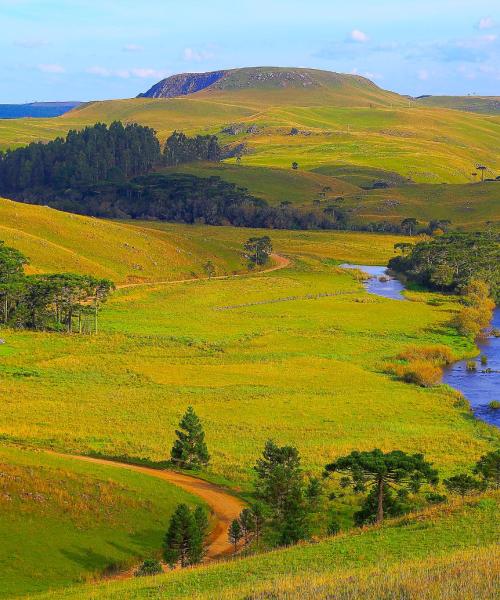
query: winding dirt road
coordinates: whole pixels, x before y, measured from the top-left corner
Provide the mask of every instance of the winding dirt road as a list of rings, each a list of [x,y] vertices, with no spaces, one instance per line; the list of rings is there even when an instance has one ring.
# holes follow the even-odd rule
[[[162,480],[179,487],[187,492],[197,496],[207,503],[214,517],[215,525],[210,536],[205,557],[206,562],[223,557],[234,552],[234,548],[228,539],[228,530],[232,521],[238,517],[241,511],[245,506],[244,502],[218,486],[198,478],[173,471],[161,470],[109,460],[78,455],[71,455],[60,453],[50,452],[55,455],[76,460],[139,472]],[[234,277],[252,277],[286,268],[291,264],[290,260],[278,254],[271,254],[273,265],[261,271],[212,277],[211,279],[218,280],[230,279]],[[184,283],[201,280],[192,278],[190,279],[134,283],[118,285],[118,289],[169,284]],[[126,579],[133,576],[134,569],[113,576],[112,579]]]
[[[235,274],[215,276],[209,279],[214,280],[223,280],[238,277],[252,277],[286,268],[292,263],[288,258],[277,254],[273,253],[270,256],[274,264],[270,267],[260,271],[239,273]],[[151,282],[142,282],[122,284],[116,286],[117,289],[123,289],[148,286],[185,283],[208,280],[208,276],[201,278],[193,278],[178,280],[163,280]]]
[[[205,559],[209,561],[223,556],[232,553],[234,549],[228,538],[228,529],[232,521],[237,518],[245,505],[243,501],[227,492],[221,487],[198,478],[168,470],[161,470],[103,459],[77,455],[70,455],[59,453],[52,453],[62,457],[139,472],[162,480],[179,487],[187,492],[197,496],[206,502],[213,514],[215,521],[215,525],[210,536]],[[126,577],[128,573],[123,573],[121,577]]]

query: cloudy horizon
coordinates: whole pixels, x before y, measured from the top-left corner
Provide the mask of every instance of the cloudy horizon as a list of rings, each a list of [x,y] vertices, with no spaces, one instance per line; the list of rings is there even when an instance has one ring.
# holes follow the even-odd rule
[[[367,0],[358,0],[350,6],[337,6],[330,0],[315,0],[305,3],[294,0],[242,1],[236,5],[228,0],[215,0],[209,4],[196,0],[187,0],[180,5],[176,2],[155,0],[140,4],[130,1],[93,0],[65,2],[61,0],[0,0],[0,16],[3,34],[0,44],[0,75],[3,83],[0,98],[1,103],[66,100],[94,100],[136,96],[164,77],[181,72],[196,72],[250,66],[296,66],[359,74],[371,79],[384,88],[408,95],[500,95],[500,12],[497,0],[478,0],[473,6],[467,0],[424,0],[401,3],[394,0],[381,0],[376,4]]]

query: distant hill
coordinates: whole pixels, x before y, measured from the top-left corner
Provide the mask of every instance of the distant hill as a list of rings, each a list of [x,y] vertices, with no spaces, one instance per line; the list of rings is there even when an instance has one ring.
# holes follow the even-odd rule
[[[23,104],[0,104],[0,119],[33,118],[49,118],[59,116],[67,112],[80,105],[80,102],[71,101],[69,102],[39,102]]]
[[[298,100],[307,104],[319,104],[331,102],[338,106],[380,106],[399,105],[407,103],[407,99],[398,94],[381,89],[374,83],[364,77],[312,69],[272,67],[253,67],[202,73],[186,73],[172,76],[160,81],[138,97],[155,98],[170,98],[201,93],[210,98],[229,94],[234,97],[244,95],[250,100],[259,98],[261,93],[265,92],[268,100],[274,98],[274,103],[287,104],[296,104]]]
[[[488,167],[488,178],[496,178],[500,173],[500,154],[497,147],[500,134],[500,115],[436,107],[437,98],[416,100],[385,90],[363,77],[311,69],[266,67],[215,71],[202,74],[180,74],[161,81],[139,98],[85,103],[55,119],[0,120],[0,149],[19,147],[33,141],[44,141],[97,122],[110,123],[117,119],[127,124],[134,122],[154,128],[162,144],[175,129],[189,135],[215,134],[225,148],[225,164],[233,166],[224,175],[256,190],[271,201],[311,202],[316,198],[319,175],[337,178],[336,184],[324,184],[336,192],[341,182],[364,188],[401,186],[408,182],[434,184],[448,183],[467,184],[474,180],[472,174],[479,163]],[[297,187],[277,184],[291,181],[291,162],[298,162]],[[251,167],[244,175],[237,167]],[[276,177],[276,170],[285,171],[281,177]],[[316,178],[305,174],[315,170]]]
[[[417,103],[423,106],[439,108],[446,108],[470,112],[486,114],[500,115],[500,96],[435,96],[429,95],[419,97],[415,99]]]

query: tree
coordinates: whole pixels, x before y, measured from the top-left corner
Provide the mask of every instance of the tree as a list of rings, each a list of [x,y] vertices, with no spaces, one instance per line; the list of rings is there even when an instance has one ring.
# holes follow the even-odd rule
[[[262,532],[265,522],[265,509],[264,505],[260,502],[256,502],[251,506],[251,511],[254,525],[253,526],[256,541],[258,544],[261,538]]]
[[[299,166],[297,162],[293,161],[295,162],[292,162],[292,166],[291,164],[293,170],[297,170]]]
[[[15,279],[21,278],[24,274],[24,266],[29,263],[27,257],[17,250],[8,246],[5,246],[3,241],[0,241],[0,284],[9,282]]]
[[[287,545],[308,537],[307,511],[305,493],[305,484],[300,462],[300,456],[296,448],[289,446],[278,447],[272,440],[267,440],[262,456],[257,462],[255,468],[258,478],[256,486],[258,496],[268,504],[273,514],[273,520],[279,543]]]
[[[475,465],[474,472],[482,477],[486,484],[500,490],[500,449],[498,450],[489,452],[481,457]]]
[[[205,272],[209,280],[215,275],[216,271],[215,272],[215,267],[210,259],[203,266]]]
[[[248,259],[251,266],[261,266],[267,263],[272,252],[272,242],[268,235],[261,237],[253,237],[248,239],[244,244],[245,256]]]
[[[401,223],[401,228],[404,233],[406,233],[411,236],[415,233],[418,223],[417,219],[413,218],[405,218]]]
[[[451,477],[443,481],[444,484],[448,491],[459,495],[463,498],[467,495],[473,494],[485,489],[485,483],[467,474],[462,473]]]
[[[435,486],[438,481],[437,471],[424,458],[422,454],[415,454],[411,455],[399,450],[383,453],[379,448],[374,450],[361,452],[355,450],[347,456],[341,457],[332,463],[325,466],[325,475],[335,472],[345,474],[341,481],[342,486],[352,486],[355,492],[364,492],[367,488],[375,490],[376,498],[376,513],[375,522],[381,522],[384,518],[384,504],[388,490],[395,488],[399,490],[417,492],[425,481]]]
[[[136,577],[148,576],[160,574],[164,571],[161,564],[157,559],[145,559],[137,569],[134,573],[135,578]]]
[[[234,550],[236,552],[239,541],[242,539],[243,535],[240,523],[238,519],[234,519],[229,527],[228,536],[229,540],[234,546]]]
[[[164,559],[172,568],[179,563],[181,568],[201,562],[203,555],[203,536],[193,513],[186,504],[179,504],[171,518],[168,530],[164,539]]]
[[[190,405],[179,423],[179,430],[176,430],[177,439],[175,441],[171,451],[171,458],[173,462],[184,468],[190,469],[208,465],[210,458],[205,441],[205,436],[201,422]]]
[[[487,168],[486,166],[481,164],[477,164],[476,167],[477,170],[481,172],[481,181],[484,182],[485,170],[486,172]]]
[[[242,533],[244,539],[245,545],[248,545],[251,536],[255,529],[255,524],[253,512],[250,508],[244,508],[241,512],[239,517],[239,521]]]

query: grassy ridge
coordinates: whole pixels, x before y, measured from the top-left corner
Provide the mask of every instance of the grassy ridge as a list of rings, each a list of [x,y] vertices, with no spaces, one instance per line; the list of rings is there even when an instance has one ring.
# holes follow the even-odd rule
[[[395,102],[392,106],[360,105],[351,93],[348,102],[328,101],[320,90],[286,89],[280,90],[258,89],[205,91],[188,97],[156,100],[144,98],[90,103],[56,119],[0,121],[0,148],[15,147],[32,141],[52,139],[67,132],[71,128],[79,128],[97,121],[110,122],[117,119],[127,122],[135,121],[156,128],[162,141],[176,128],[190,133],[208,132],[220,134],[225,125],[234,122],[257,126],[257,132],[220,136],[225,143],[246,143],[248,153],[243,163],[254,166],[288,168],[295,159],[305,171],[328,165],[348,164],[394,171],[417,182],[438,183],[466,183],[476,162],[482,162],[496,172],[500,169],[497,141],[500,133],[500,122],[497,117],[416,106],[410,107]],[[292,126],[303,132],[296,136],[288,135]]]
[[[14,202],[0,198],[0,239],[22,251],[30,260],[30,272],[55,272],[68,271],[110,278],[117,283],[155,280],[188,278],[204,275],[203,264],[210,259],[221,274],[241,270],[244,266],[238,249],[231,250],[207,236],[199,237],[195,245],[186,235],[179,235],[172,229],[169,233],[129,226],[121,223],[74,215],[44,207]]]
[[[482,546],[491,546],[482,561],[491,560],[493,565],[499,560],[492,546],[498,539],[498,528],[495,516],[498,510],[498,495],[473,500],[462,506],[458,504],[428,511],[424,514],[405,518],[378,528],[371,527],[349,535],[341,535],[321,543],[301,546],[189,571],[185,571],[143,580],[80,588],[55,593],[44,597],[65,600],[87,599],[91,600],[127,598],[128,600],[193,598],[198,600],[212,598],[242,599],[261,589],[279,593],[287,588],[313,586],[315,581],[329,582],[333,585],[361,577],[360,586],[374,574],[370,569],[377,565],[397,572],[400,561],[416,561],[416,576],[426,561],[428,570],[444,561],[450,553],[469,550],[472,555]],[[441,569],[444,581],[454,575]],[[489,578],[489,590],[496,584]],[[352,599],[367,598],[361,594]],[[372,592],[374,585],[366,585]],[[289,598],[305,597],[293,595]],[[456,599],[463,596],[449,596]],[[422,596],[404,596],[411,598]],[[311,595],[316,598],[323,596]]]
[[[423,223],[435,219],[448,219],[456,226],[471,230],[481,230],[489,222],[497,227],[500,226],[500,181],[471,184],[445,185],[435,185],[423,184],[416,186],[411,185],[387,190],[372,190],[345,197],[341,205],[354,210],[353,217],[355,221],[374,221],[383,219],[397,222],[406,217],[414,217]]]
[[[416,99],[417,104],[424,106],[436,108],[444,108],[488,114],[496,115],[500,115],[500,96],[494,96],[486,97],[474,96],[429,96]]]
[[[0,497],[0,565],[0,597],[16,597],[85,580],[104,571],[136,564],[141,558],[156,553],[161,546],[161,539],[175,506],[180,502],[186,502],[193,506],[201,503],[198,499],[169,484],[138,473],[99,465],[91,465],[53,455],[39,453],[3,444],[0,448],[0,474],[2,481],[2,493]]]

